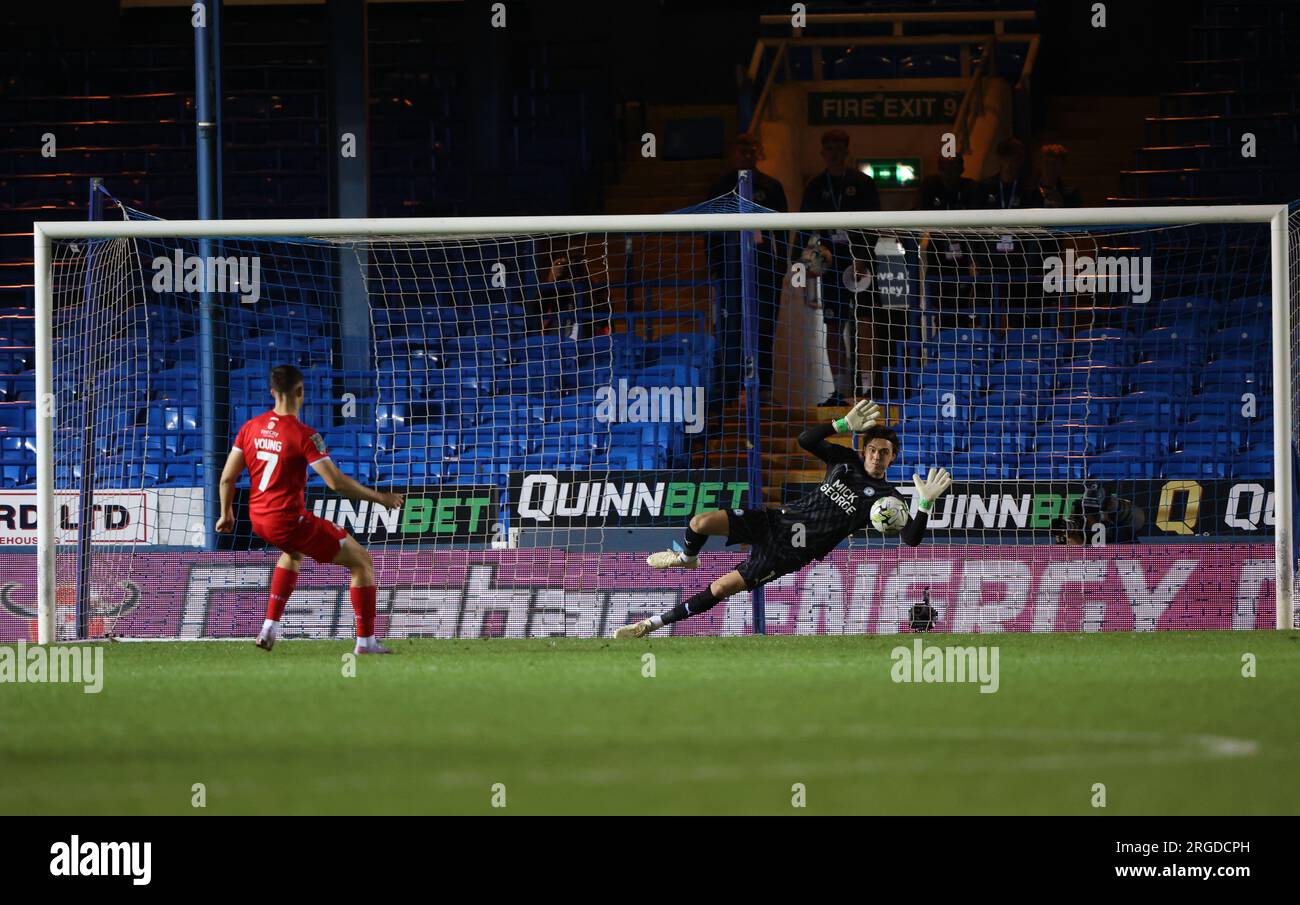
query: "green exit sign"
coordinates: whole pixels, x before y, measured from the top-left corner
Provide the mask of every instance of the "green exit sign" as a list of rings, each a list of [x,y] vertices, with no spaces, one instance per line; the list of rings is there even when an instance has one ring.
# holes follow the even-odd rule
[[[883,158],[881,159],[863,159],[858,161],[858,168],[874,180],[878,188],[909,188],[921,179],[921,158]]]

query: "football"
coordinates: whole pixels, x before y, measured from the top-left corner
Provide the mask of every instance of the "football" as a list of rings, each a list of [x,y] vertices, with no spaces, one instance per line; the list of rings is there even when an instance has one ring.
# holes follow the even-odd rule
[[[908,519],[907,510],[903,502],[896,497],[886,496],[880,498],[872,505],[869,516],[871,525],[885,535],[895,535],[904,527]]]

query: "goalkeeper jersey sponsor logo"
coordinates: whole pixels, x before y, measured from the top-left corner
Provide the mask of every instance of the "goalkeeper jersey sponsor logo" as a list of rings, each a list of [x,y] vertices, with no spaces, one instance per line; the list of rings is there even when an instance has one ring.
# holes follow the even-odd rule
[[[820,485],[819,491],[831,502],[838,506],[846,513],[851,515],[856,512],[856,493],[854,489],[846,485],[840,480]],[[866,488],[863,492],[865,496],[870,496],[874,491],[870,488]]]
[[[874,494],[893,494],[895,489],[885,479],[873,479],[857,464],[840,463],[830,468],[823,483],[796,499],[781,511],[781,521],[787,525],[799,524],[805,527],[807,557],[817,559],[822,558],[846,538],[865,527],[869,517],[869,507],[859,501]]]

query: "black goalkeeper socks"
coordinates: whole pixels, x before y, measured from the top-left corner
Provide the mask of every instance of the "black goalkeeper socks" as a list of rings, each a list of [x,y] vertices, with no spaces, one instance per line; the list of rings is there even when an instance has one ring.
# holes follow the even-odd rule
[[[683,546],[683,550],[686,555],[692,557],[697,555],[708,539],[708,535],[700,534],[692,530],[688,524],[685,530],[685,540]]]
[[[667,625],[707,611],[717,604],[720,600],[712,593],[711,588],[707,587],[704,590],[694,595],[687,600],[676,605],[657,618],[662,625]]]

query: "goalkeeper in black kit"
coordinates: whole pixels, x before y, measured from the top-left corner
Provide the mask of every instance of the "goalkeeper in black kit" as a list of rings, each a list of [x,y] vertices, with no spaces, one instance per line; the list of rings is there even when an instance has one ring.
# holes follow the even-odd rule
[[[887,470],[898,454],[899,442],[895,431],[880,424],[880,407],[871,401],[861,400],[840,420],[806,429],[798,438],[801,446],[827,464],[826,476],[821,486],[783,509],[715,510],[695,515],[687,526],[684,542],[667,551],[652,554],[646,561],[655,569],[698,568],[698,554],[710,536],[726,536],[726,544],[751,544],[749,556],[734,570],[713,581],[708,587],[658,616],[624,626],[615,632],[615,638],[638,638],[674,622],[706,612],[722,600],[796,571],[832,552],[839,543],[868,524],[872,505],[882,497],[891,496],[907,502],[887,479]],[[908,521],[899,534],[903,542],[914,547],[922,542],[932,504],[950,488],[952,478],[946,469],[931,468],[927,477],[913,476],[919,500],[917,516]],[[861,453],[826,441],[833,433],[858,433],[863,441]]]

